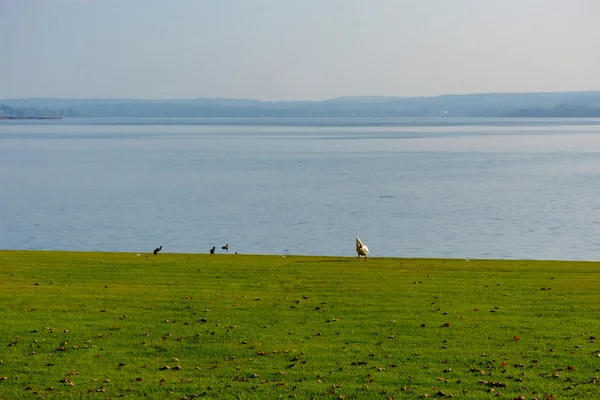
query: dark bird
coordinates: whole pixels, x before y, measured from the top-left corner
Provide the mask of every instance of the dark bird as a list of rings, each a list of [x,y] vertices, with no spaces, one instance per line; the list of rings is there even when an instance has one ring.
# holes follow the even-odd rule
[[[162,249],[162,244],[161,246],[155,249],[153,253],[154,255],[158,255],[159,253]]]
[[[216,247],[214,245],[213,247],[210,251],[210,254],[214,254],[215,252]]]
[[[224,245],[226,246],[222,246],[222,249],[227,251],[228,253],[228,244]]]

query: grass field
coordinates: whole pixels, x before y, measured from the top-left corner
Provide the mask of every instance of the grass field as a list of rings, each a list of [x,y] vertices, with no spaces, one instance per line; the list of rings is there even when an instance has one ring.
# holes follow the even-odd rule
[[[600,399],[600,263],[584,262],[510,261],[375,258],[358,262],[355,258],[229,255],[104,253],[0,251],[0,399],[102,399],[123,397],[157,399],[207,398],[242,399],[310,398],[323,399],[364,399],[437,398],[482,399],[499,397],[509,399]]]

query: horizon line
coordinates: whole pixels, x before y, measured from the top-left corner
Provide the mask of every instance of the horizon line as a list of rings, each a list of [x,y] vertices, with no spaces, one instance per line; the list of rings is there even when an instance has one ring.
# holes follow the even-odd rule
[[[406,96],[384,95],[350,95],[333,97],[320,100],[263,100],[255,98],[233,97],[211,97],[169,98],[115,97],[62,97],[38,96],[1,98],[0,101],[23,100],[46,100],[50,99],[57,100],[113,100],[146,101],[179,101],[202,100],[223,100],[246,101],[252,101],[266,103],[323,102],[341,99],[358,99],[362,98],[395,99],[426,98],[433,98],[451,96],[466,96],[489,95],[520,95],[543,94],[563,94],[586,93],[600,93],[600,89],[591,89],[589,90],[557,91],[523,92],[483,92],[461,93],[449,93],[436,95],[422,96]]]

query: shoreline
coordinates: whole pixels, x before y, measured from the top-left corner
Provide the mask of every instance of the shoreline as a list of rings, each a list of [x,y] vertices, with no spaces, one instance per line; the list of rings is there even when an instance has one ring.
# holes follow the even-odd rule
[[[47,120],[62,119],[62,117],[60,116],[41,116],[37,117],[19,116],[0,116],[0,120]]]
[[[438,261],[449,262],[453,261],[466,263],[473,262],[477,263],[484,262],[533,263],[598,263],[600,260],[594,260],[590,259],[582,260],[560,259],[534,259],[508,258],[504,259],[484,258],[431,257],[405,257],[383,256],[370,256],[368,260],[385,260]],[[356,259],[356,255],[351,254],[341,255],[320,255],[256,253],[216,253],[212,255],[207,252],[196,253],[180,252],[168,252],[164,251],[159,255],[164,256],[186,257],[193,256],[222,256],[274,258],[285,258],[289,257],[319,259]],[[8,253],[52,253],[57,255],[62,254],[66,255],[70,254],[77,255],[85,254],[94,255],[126,255],[153,256],[152,251],[100,251],[78,250],[46,249],[0,249],[0,255]]]

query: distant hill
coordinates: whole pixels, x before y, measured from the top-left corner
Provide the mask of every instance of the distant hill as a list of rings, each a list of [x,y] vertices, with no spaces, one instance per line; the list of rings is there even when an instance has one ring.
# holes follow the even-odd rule
[[[519,93],[494,93],[434,96],[430,97],[403,97],[369,96],[343,97],[322,101],[284,101],[270,102],[248,99],[207,98],[162,100],[116,99],[77,99],[43,98],[8,99],[0,100],[3,110],[11,109],[30,110],[42,110],[44,115],[55,115],[65,117],[183,117],[242,117],[246,118],[259,117],[314,117],[502,117],[600,117],[600,91],[582,91],[577,92]]]

